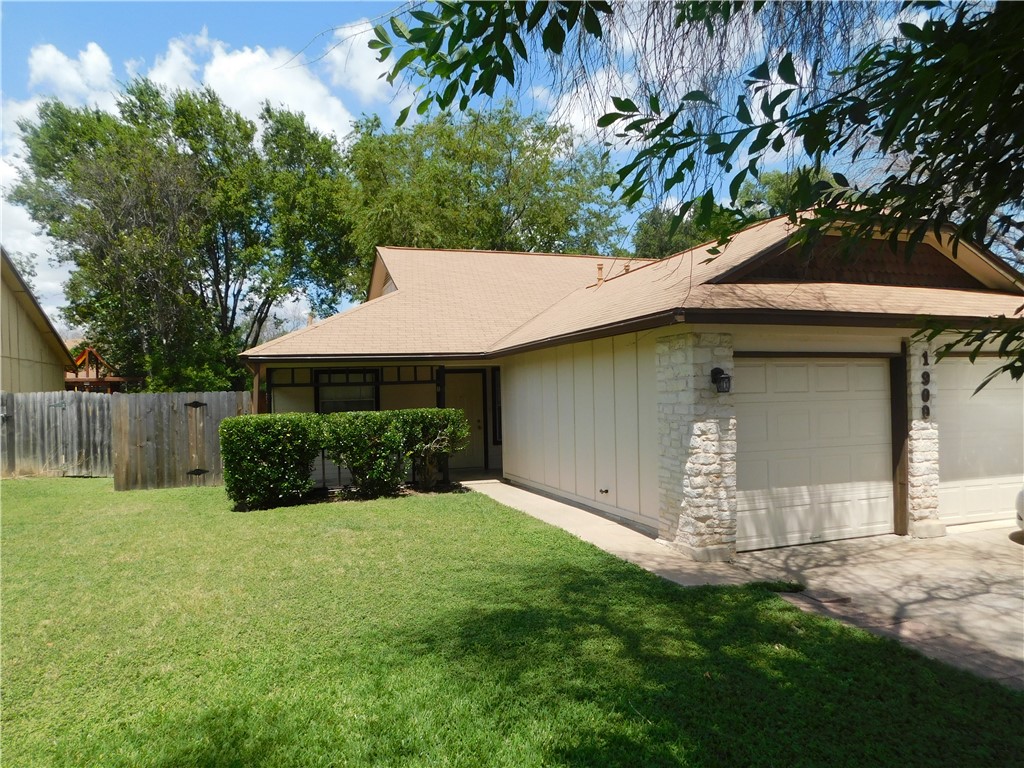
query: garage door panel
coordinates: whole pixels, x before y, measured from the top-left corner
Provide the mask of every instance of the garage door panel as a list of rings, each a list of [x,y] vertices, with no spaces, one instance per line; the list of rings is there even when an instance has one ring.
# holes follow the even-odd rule
[[[847,409],[840,410],[826,410],[819,414],[818,427],[816,431],[819,439],[824,440],[845,439],[850,437],[851,433],[850,415]]]
[[[820,364],[815,367],[817,392],[847,392],[850,388],[850,379],[848,367],[842,364]]]
[[[751,446],[762,447],[768,442],[768,414],[755,406],[736,405],[737,429],[737,440]]]
[[[778,393],[806,393],[809,389],[808,365],[802,364],[777,364],[770,369],[774,373],[772,390]]]
[[[953,358],[940,361],[936,367],[937,398],[935,407],[939,436],[939,517],[948,524],[955,524],[1012,519],[1017,497],[1024,483],[1024,384],[1007,376],[997,377],[977,394],[973,391],[995,365],[991,359],[980,358],[973,366],[968,359]]]
[[[846,483],[852,481],[852,473],[851,458],[847,455],[840,456],[825,456],[820,458],[819,463],[820,468],[818,482],[826,484]]]
[[[766,392],[736,392],[738,454],[737,459],[738,549],[749,549],[836,539],[893,531],[893,506],[887,361],[813,361],[795,363],[787,361],[750,361],[752,370],[765,369]],[[794,392],[806,383],[806,392]]]
[[[858,408],[856,413],[852,414],[853,418],[853,435],[858,438],[863,438],[873,442],[883,441],[888,442],[891,430],[891,416],[888,401],[885,406],[877,405],[863,406]]]
[[[773,415],[769,438],[780,443],[793,442],[803,443],[809,439],[811,434],[810,415],[803,410],[795,411],[791,409],[776,411]]]
[[[741,360],[735,362],[732,391],[735,395],[756,394],[764,394],[767,390],[766,376],[767,366],[762,363],[754,363]]]
[[[885,393],[888,398],[889,384],[888,364],[870,363],[872,364],[854,364],[852,368],[853,390],[860,393]]]

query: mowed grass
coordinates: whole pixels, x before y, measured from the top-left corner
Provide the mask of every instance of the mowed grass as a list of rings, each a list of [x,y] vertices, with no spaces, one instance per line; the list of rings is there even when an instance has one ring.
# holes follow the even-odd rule
[[[681,589],[475,493],[313,505],[245,514],[232,512],[222,488],[115,493],[107,480],[13,480],[2,484],[3,765],[8,766],[743,766],[989,766],[1019,764],[1024,696],[922,658],[893,643],[796,610],[762,587]]]

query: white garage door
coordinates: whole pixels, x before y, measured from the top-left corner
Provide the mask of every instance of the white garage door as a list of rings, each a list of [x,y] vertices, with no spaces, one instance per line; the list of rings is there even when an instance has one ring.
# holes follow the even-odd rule
[[[877,359],[741,359],[736,362],[733,387],[737,424],[737,488],[738,516],[737,549],[744,550],[839,539],[892,532],[894,518],[888,360]]]
[[[990,359],[981,358],[973,365],[965,358],[948,358],[939,362],[936,368],[936,418],[939,428],[940,467],[939,516],[944,523],[953,524],[1013,518],[1017,495],[1024,484],[1024,383],[1012,380],[1008,375],[999,376],[975,396],[974,389],[997,364]]]

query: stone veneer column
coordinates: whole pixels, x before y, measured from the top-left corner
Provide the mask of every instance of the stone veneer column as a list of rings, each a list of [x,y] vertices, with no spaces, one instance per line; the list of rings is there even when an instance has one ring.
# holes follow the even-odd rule
[[[731,374],[733,366],[732,337],[728,334],[684,333],[658,340],[656,347],[657,400],[660,450],[659,471],[660,511],[659,539],[699,561],[721,561],[731,559],[735,552],[736,526],[736,433],[734,408],[731,395],[717,393],[711,382],[711,370],[717,366]]]
[[[908,444],[907,448],[908,482],[907,500],[908,516],[908,533],[918,539],[945,536],[945,524],[940,521],[938,511],[939,461],[939,436],[937,418],[937,384],[934,351],[928,343],[916,339],[908,344],[907,362],[908,370]],[[925,405],[929,411],[928,419],[923,416]],[[928,390],[928,401],[924,400],[924,390]],[[924,383],[924,373],[928,374],[928,384]]]

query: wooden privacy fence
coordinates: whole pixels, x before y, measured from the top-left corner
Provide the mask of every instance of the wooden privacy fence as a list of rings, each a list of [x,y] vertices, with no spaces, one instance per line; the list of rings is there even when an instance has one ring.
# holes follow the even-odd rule
[[[111,476],[113,472],[111,433],[111,396],[106,394],[63,391],[33,393],[3,393],[0,420],[0,445],[2,449],[2,472],[4,476],[33,475],[64,476]]]
[[[251,412],[251,395],[247,392],[114,394],[60,391],[37,393],[1,393],[0,398],[0,467],[4,476],[114,476],[116,490],[223,484],[218,431],[222,419]]]
[[[251,413],[251,394],[247,392],[216,392],[212,393],[167,393],[112,396],[114,481],[116,490],[218,485],[223,483],[223,471],[219,441],[218,428],[224,418]]]

